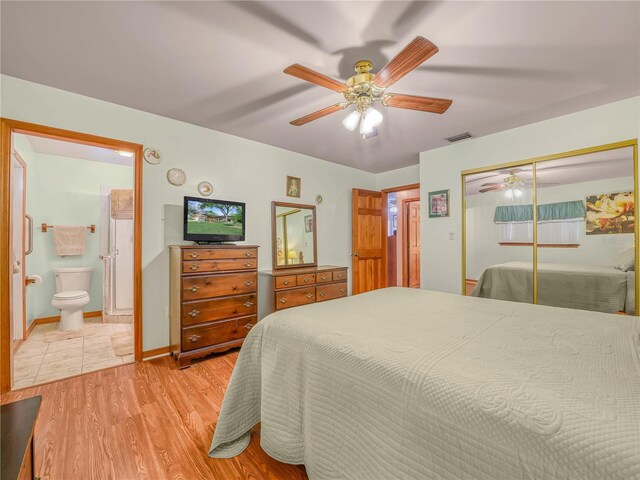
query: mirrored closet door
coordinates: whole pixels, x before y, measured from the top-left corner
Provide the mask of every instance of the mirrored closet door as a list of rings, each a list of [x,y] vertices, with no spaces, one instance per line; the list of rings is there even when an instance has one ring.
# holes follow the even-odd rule
[[[638,230],[635,220],[637,173],[637,142],[633,140],[502,165],[462,172],[463,192],[463,294],[480,297],[618,314],[634,315],[638,307],[638,279],[637,264]]]
[[[635,310],[635,293],[634,204],[634,153],[632,145],[541,162],[536,165],[538,215],[537,220],[537,242],[538,304],[603,312],[608,313],[633,314]]]
[[[510,167],[481,171],[463,176],[465,197],[464,222],[465,239],[466,243],[464,289],[465,294],[481,297],[530,303],[534,302],[533,261],[533,192],[534,171],[532,163]]]

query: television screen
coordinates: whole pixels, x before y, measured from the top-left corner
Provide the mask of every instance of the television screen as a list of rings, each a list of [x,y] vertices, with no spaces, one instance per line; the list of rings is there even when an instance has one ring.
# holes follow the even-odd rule
[[[192,197],[184,197],[184,240],[200,242],[244,241],[245,237],[245,203]]]

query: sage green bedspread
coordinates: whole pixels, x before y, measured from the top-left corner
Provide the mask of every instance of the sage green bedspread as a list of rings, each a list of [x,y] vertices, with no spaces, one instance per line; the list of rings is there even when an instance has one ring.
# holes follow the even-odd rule
[[[587,310],[608,313],[625,312],[633,314],[633,302],[628,302],[628,296],[633,296],[634,272],[623,272],[610,266],[546,263],[538,263],[538,304],[543,305]],[[524,262],[510,262],[489,266],[481,276],[472,294],[477,297],[528,303],[532,303],[533,293],[533,274],[532,263]]]
[[[267,454],[285,463],[304,464],[310,479],[385,480],[407,479],[542,480],[640,480],[640,371],[638,318],[468,297],[415,289],[390,288],[346,298],[284,310],[266,317],[251,330],[241,350],[223,402],[209,454],[220,459],[240,454],[250,442],[250,429],[261,421],[260,444]]]

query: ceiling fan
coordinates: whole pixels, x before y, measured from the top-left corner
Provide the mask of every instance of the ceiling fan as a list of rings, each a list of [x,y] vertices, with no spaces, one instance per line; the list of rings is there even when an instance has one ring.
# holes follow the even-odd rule
[[[383,122],[383,115],[372,106],[378,101],[385,106],[443,114],[450,106],[453,100],[391,93],[385,93],[386,89],[438,52],[438,47],[424,37],[418,36],[376,74],[372,73],[373,63],[368,60],[358,61],[354,66],[355,74],[344,83],[341,82],[298,64],[294,64],[286,68],[283,72],[311,83],[336,91],[344,96],[344,101],[304,116],[290,122],[293,126],[300,126],[346,108],[354,104],[356,109],[343,120],[343,125],[352,132],[360,125],[359,132],[365,139],[377,135],[377,127]]]

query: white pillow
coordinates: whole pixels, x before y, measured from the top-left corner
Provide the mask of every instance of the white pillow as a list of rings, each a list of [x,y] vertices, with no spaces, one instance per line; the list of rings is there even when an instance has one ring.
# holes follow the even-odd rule
[[[631,271],[635,271],[635,249],[632,247],[619,253],[614,263],[614,268],[618,269],[624,272]]]

